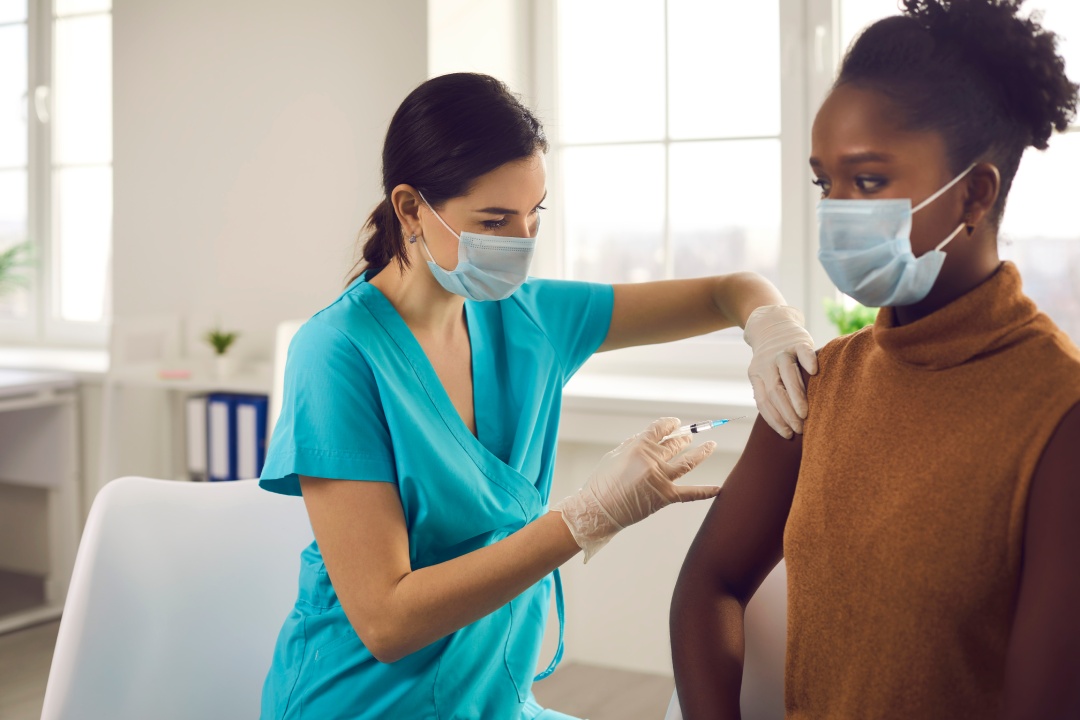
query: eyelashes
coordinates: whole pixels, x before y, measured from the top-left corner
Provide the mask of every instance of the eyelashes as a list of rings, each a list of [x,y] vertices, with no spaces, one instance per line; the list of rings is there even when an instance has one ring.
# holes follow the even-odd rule
[[[865,194],[873,194],[883,189],[888,186],[888,179],[881,176],[860,175],[855,177],[853,183],[860,193]],[[811,184],[817,187],[821,190],[822,197],[827,197],[832,186],[831,182],[824,178],[818,177],[811,179]]]
[[[491,220],[483,221],[482,224],[485,229],[492,230],[497,230],[506,226],[510,222],[506,217],[498,220]],[[535,214],[539,211],[548,209],[545,206],[539,205],[529,214]]]

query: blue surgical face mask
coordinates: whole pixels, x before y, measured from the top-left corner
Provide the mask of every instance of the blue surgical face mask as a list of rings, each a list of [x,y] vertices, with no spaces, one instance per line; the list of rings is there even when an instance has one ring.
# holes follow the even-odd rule
[[[911,199],[839,200],[821,199],[818,204],[819,242],[818,258],[826,272],[840,291],[869,307],[903,306],[917,303],[926,297],[932,288],[942,268],[946,255],[942,250],[966,226],[962,223],[934,249],[916,258],[912,251],[910,238],[912,215],[934,201],[969,173],[974,164],[913,209]]]
[[[485,235],[467,232],[457,233],[451,228],[421,195],[422,200],[440,222],[459,239],[457,266],[449,271],[435,263],[424,238],[418,238],[429,259],[427,264],[435,278],[443,288],[450,292],[475,301],[495,301],[505,299],[514,293],[526,280],[535,248],[535,238],[521,238]],[[537,220],[537,232],[539,228],[539,214]]]

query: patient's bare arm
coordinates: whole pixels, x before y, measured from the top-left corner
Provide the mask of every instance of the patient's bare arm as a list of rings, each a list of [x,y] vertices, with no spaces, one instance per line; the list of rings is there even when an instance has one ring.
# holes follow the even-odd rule
[[[1007,658],[1005,720],[1064,718],[1080,718],[1080,554],[1080,408],[1080,404],[1065,415],[1044,451],[1032,481],[1027,509],[1021,582],[1015,619]]]
[[[740,717],[739,700],[743,661],[743,610],[758,587],[782,557],[783,532],[797,481],[802,451],[802,435],[786,440],[775,433],[759,416],[742,455],[713,504],[690,549],[682,567],[671,606],[670,626],[676,684],[685,720]]]

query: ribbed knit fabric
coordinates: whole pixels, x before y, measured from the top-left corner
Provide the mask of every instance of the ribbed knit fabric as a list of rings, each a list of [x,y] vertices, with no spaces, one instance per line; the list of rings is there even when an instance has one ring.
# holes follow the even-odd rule
[[[897,327],[892,309],[882,309],[874,326],[830,343],[819,353],[820,372],[810,379],[801,471],[784,537],[789,592],[789,625],[786,679],[787,718],[947,718],[996,718],[1001,699],[1006,650],[1016,603],[1028,489],[1040,455],[1064,414],[1080,401],[1080,350],[1023,294],[1016,266],[1005,262],[989,280],[946,307],[909,325]]]

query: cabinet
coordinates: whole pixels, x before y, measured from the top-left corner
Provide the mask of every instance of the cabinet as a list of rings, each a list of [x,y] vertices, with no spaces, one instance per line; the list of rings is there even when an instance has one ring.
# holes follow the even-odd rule
[[[45,605],[0,616],[0,634],[59,617],[64,603],[80,535],[77,390],[75,376],[65,373],[0,370],[0,483],[13,489],[8,501],[23,494],[44,493],[46,497],[44,523],[33,513],[21,517],[17,507],[0,508],[0,513],[11,515],[0,522],[0,569],[43,576]]]

